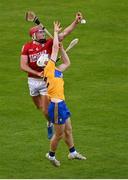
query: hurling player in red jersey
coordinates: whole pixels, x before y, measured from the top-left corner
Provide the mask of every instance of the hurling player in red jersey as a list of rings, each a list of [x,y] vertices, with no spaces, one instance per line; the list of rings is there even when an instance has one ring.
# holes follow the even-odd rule
[[[48,108],[49,100],[47,94],[47,87],[45,82],[41,77],[42,68],[37,66],[37,61],[39,57],[43,54],[45,55],[45,57],[49,59],[52,51],[53,40],[50,38],[51,39],[46,39],[45,33],[41,26],[37,25],[39,26],[32,27],[29,32],[30,37],[31,35],[32,41],[27,43],[23,45],[21,53],[21,57],[20,66],[22,70],[28,73],[28,84],[30,92],[30,96],[31,96],[33,101],[37,108],[41,110],[45,116],[48,121],[48,137],[50,140],[53,134],[53,125],[49,122],[48,117]],[[77,13],[74,21],[58,35],[59,39],[59,41],[61,41],[75,29],[80,22],[83,17],[81,13],[79,12]]]

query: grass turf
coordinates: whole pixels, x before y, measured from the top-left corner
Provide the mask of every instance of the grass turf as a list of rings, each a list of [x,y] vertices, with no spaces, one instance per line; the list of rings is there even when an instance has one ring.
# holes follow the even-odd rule
[[[0,50],[1,66],[0,101],[0,178],[57,178],[96,178],[128,178],[128,152],[127,154],[128,144],[127,140],[128,134],[128,64],[127,47],[128,39],[128,13],[127,15],[128,4],[127,0],[119,1],[121,0],[82,0],[76,1],[64,0],[60,1],[58,0],[54,1],[50,0],[46,2],[30,0],[20,2],[16,0],[7,0],[5,1],[0,1],[1,39]],[[57,152],[57,157],[62,163],[61,168],[55,168],[50,165],[44,157],[49,148],[49,143],[46,137],[46,122],[44,117],[37,111],[32,102],[27,89],[27,81],[26,74],[20,71],[19,64],[20,51],[23,44],[29,40],[27,33],[32,24],[25,22],[24,15],[26,10],[34,10],[52,33],[52,22],[57,19],[61,21],[64,28],[72,21],[77,10],[81,10],[87,17],[87,25],[79,25],[77,29],[68,37],[64,41],[65,46],[75,37],[81,39],[79,43],[69,54],[72,65],[69,70],[65,73],[65,90],[67,103],[72,113],[72,121],[74,137],[76,146],[79,151],[86,155],[88,159],[85,161],[67,161],[68,150],[62,141]]]

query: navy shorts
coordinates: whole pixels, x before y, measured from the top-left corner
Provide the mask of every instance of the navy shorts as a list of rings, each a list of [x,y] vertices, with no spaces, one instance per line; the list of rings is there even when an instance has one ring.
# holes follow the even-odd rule
[[[63,101],[62,101],[58,103],[50,102],[48,109],[48,114],[50,122],[57,124],[65,124],[66,120],[71,116],[71,114],[68,108],[67,107],[65,102]]]

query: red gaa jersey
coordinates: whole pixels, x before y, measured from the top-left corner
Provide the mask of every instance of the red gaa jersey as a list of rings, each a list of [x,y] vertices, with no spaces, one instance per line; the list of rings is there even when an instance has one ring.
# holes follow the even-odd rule
[[[34,41],[29,42],[24,45],[21,52],[21,55],[24,55],[28,56],[28,64],[31,69],[32,67],[32,69],[37,71],[40,72],[42,71],[42,68],[37,66],[37,64],[36,63],[41,54],[48,54],[49,59],[52,51],[53,40],[51,39],[49,39],[45,41],[47,42],[43,44],[38,44]],[[28,76],[31,77],[39,78],[39,77],[30,73],[28,73]]]

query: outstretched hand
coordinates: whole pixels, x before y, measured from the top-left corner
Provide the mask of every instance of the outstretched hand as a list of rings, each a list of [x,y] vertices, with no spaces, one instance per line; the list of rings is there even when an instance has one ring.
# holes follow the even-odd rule
[[[61,31],[62,28],[60,22],[56,21],[55,23],[54,21],[54,32],[58,32],[57,33]]]
[[[82,22],[81,21],[83,18],[83,16],[81,12],[77,12],[76,15],[76,19],[75,17],[76,23]]]

